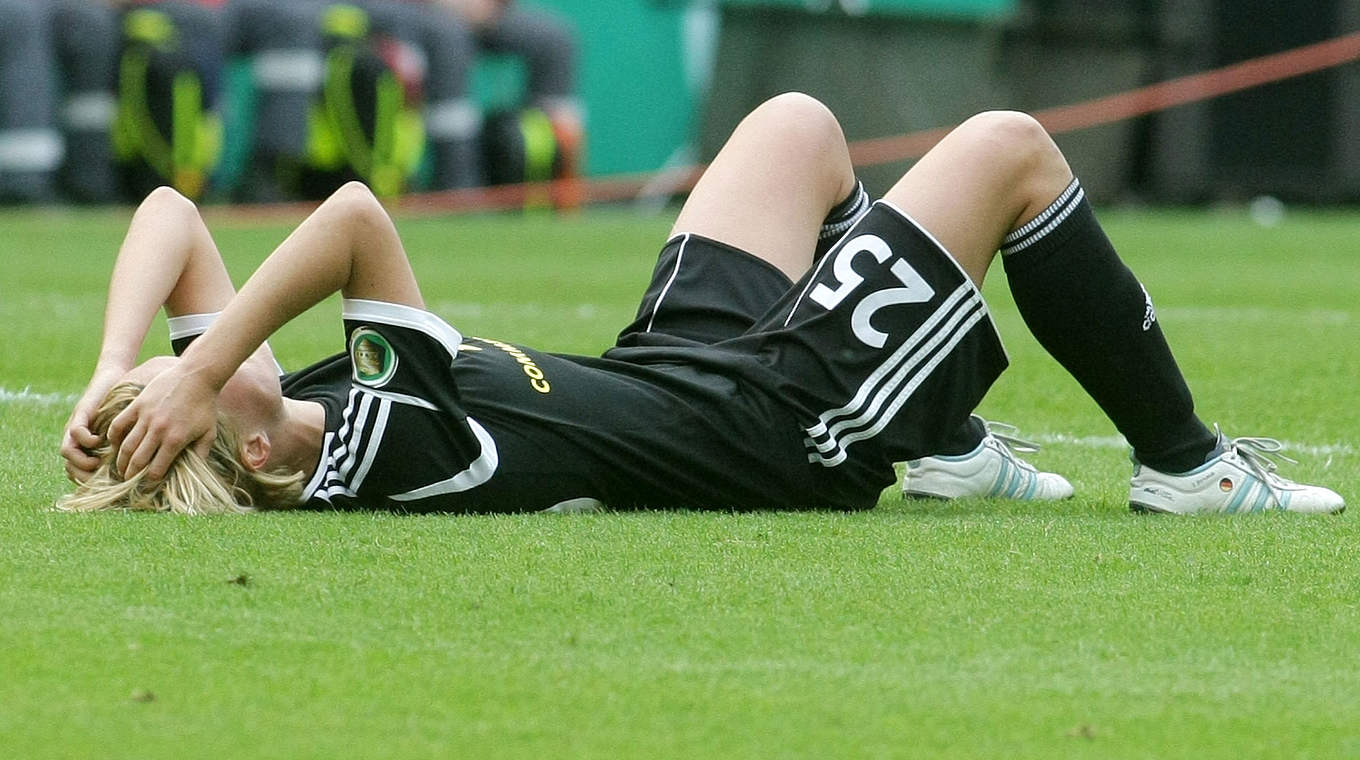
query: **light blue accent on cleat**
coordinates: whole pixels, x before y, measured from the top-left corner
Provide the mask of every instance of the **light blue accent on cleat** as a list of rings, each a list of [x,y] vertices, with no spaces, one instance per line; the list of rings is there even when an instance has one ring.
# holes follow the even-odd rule
[[[930,456],[907,462],[902,486],[905,497],[950,499],[969,497],[984,497],[1020,500],[1055,500],[1071,497],[1073,490],[1069,482],[1060,475],[1039,471],[1015,453],[1038,451],[1038,445],[1015,437],[1013,426],[984,422],[986,434],[977,447],[967,454]]]

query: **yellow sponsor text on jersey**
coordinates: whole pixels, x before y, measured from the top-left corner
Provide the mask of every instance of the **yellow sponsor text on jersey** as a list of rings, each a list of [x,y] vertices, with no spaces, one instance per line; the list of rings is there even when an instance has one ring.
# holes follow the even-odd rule
[[[519,363],[523,372],[530,380],[530,386],[537,392],[546,394],[551,392],[551,385],[542,370],[524,351],[515,346],[498,340],[475,337],[473,339],[495,347],[505,352]]]

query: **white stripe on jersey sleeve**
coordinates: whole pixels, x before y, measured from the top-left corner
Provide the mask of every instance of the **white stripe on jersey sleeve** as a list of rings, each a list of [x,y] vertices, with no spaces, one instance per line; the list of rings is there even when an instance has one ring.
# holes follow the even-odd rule
[[[372,423],[372,431],[364,447],[364,453],[362,461],[353,475],[345,477],[349,486],[356,492],[360,489],[372,465],[381,446],[392,405],[391,400],[383,399],[380,403],[376,417]]]
[[[311,479],[304,488],[299,504],[304,504],[316,495],[318,490],[326,480],[329,472],[328,458],[334,435],[331,431],[324,434],[318,462]]]
[[[494,439],[482,426],[471,417],[467,417],[466,422],[480,443],[481,453],[466,469],[452,477],[403,494],[395,495],[389,498],[398,501],[411,501],[424,498],[469,490],[486,482],[494,475],[499,463],[499,456]]]
[[[173,316],[166,318],[171,342],[185,338],[196,337],[205,333],[220,316],[222,312],[210,312]],[[275,369],[280,377],[287,373],[275,358]],[[264,345],[269,348],[267,340]]]
[[[220,316],[220,312],[179,315],[166,318],[171,341],[199,335],[205,332],[216,320]]]
[[[347,320],[368,321],[413,329],[429,335],[439,341],[449,353],[451,357],[456,356],[463,336],[444,320],[430,312],[409,306],[387,302],[362,299],[343,299],[343,318]]]
[[[381,446],[392,404],[391,400],[376,398],[370,394],[352,390],[343,418],[344,422],[337,433],[327,433],[323,442],[323,452],[317,473],[304,491],[304,497],[317,498],[330,502],[333,496],[340,495],[355,497],[371,468]]]
[[[389,391],[374,389],[365,387],[363,393],[389,401],[434,411],[439,411],[438,407],[432,403],[424,399],[406,394]]]
[[[350,471],[357,465],[361,453],[360,448],[369,419],[374,398],[367,394],[361,394],[356,390],[351,390],[351,396],[345,412],[344,421],[337,437],[337,447],[332,456],[332,461],[339,476],[343,479],[347,479]]]

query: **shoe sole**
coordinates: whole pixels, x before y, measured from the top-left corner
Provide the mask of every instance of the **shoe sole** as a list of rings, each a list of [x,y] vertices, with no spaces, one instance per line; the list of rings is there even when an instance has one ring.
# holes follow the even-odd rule
[[[979,495],[949,496],[920,492],[902,491],[903,500],[942,501],[955,501],[963,499],[986,499],[1032,503],[1047,503],[1065,501],[1074,498],[1074,494],[1055,499],[1041,499],[1037,498],[1027,499],[1018,499],[1002,496],[985,496]]]
[[[1130,511],[1136,514],[1146,514],[1169,515],[1182,514],[1134,502],[1129,502]],[[1346,506],[1344,505],[1336,510],[1325,514],[1334,516],[1343,514],[1346,510]]]
[[[903,500],[939,501],[953,501],[956,497],[951,497],[928,493],[918,492],[902,491]]]

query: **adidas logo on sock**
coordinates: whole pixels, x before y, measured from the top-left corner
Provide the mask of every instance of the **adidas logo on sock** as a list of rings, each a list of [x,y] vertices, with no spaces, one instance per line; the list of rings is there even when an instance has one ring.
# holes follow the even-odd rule
[[[1146,308],[1145,315],[1142,326],[1142,331],[1148,331],[1157,319],[1153,302],[1145,287],[1140,282],[1140,286],[1145,297]]]

